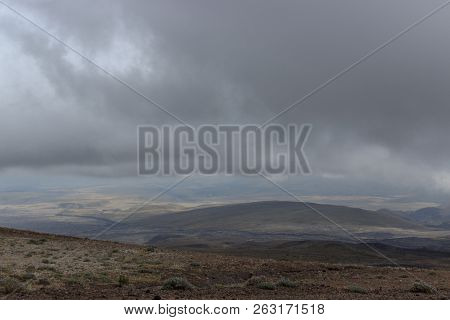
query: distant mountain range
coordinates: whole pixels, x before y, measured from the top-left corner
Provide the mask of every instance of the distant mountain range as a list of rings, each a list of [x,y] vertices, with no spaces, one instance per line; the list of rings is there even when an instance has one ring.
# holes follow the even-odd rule
[[[450,244],[450,211],[442,208],[426,208],[411,212],[390,211],[385,209],[374,211],[344,206],[283,201],[264,201],[258,202],[211,206],[173,212],[167,207],[166,213],[156,213],[145,207],[101,234],[101,239],[177,248],[186,247],[193,249],[236,249],[251,243],[259,243],[268,248],[276,244],[295,241],[337,241],[356,244],[361,239],[367,242],[389,245],[407,249],[424,248],[447,251]],[[80,214],[77,205],[62,204],[62,213],[57,213],[54,217],[48,216],[44,219],[36,215],[27,220],[24,216],[14,220],[14,215],[8,220],[0,219],[0,223],[8,227],[91,238],[97,238],[98,234],[109,227],[121,217],[130,214],[124,210],[114,216],[106,214],[88,214],[90,209],[83,206]],[[254,248],[261,246],[250,246]]]
[[[450,207],[428,207],[430,208],[425,208],[406,214],[406,217],[411,220],[428,226],[440,227],[443,228],[450,229]]]
[[[192,230],[199,229],[245,231],[252,232],[296,232],[307,227],[311,230],[328,227],[337,228],[336,224],[353,229],[361,229],[365,227],[376,228],[392,228],[422,230],[423,226],[398,215],[387,212],[378,212],[343,206],[281,201],[266,201],[259,202],[225,205],[214,207],[209,207],[147,217],[133,221],[144,225],[175,229]]]
[[[139,213],[110,230],[102,237],[106,239],[173,247],[187,247],[195,249],[237,247],[249,242],[269,243],[275,241],[340,241],[357,244],[361,238],[366,241],[389,244],[394,243],[399,247],[412,248],[431,247],[435,248],[448,247],[450,236],[450,232],[424,224],[420,221],[414,219],[407,213],[392,212],[388,210],[373,211],[343,206],[281,201],[265,201],[257,202],[225,205],[192,209],[180,212],[146,216],[145,212]]]

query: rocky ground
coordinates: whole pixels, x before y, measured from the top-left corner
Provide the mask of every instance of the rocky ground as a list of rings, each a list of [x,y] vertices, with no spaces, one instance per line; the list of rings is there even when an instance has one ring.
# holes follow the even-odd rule
[[[58,236],[5,229],[0,229],[0,297],[4,299],[447,299],[450,295],[450,270],[445,266],[432,269],[384,267],[306,262],[293,260],[277,260],[208,253],[190,252]]]

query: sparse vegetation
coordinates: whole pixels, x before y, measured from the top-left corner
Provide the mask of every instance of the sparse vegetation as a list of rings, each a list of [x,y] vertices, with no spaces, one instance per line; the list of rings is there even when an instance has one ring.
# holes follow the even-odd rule
[[[80,284],[80,280],[78,278],[74,277],[71,277],[65,280],[66,285],[73,286],[79,285]]]
[[[146,247],[88,240],[82,240],[82,246],[77,239],[55,236],[50,236],[44,246],[37,247],[28,241],[34,237],[26,232],[8,232],[0,228],[0,244],[6,244],[6,250],[0,251],[0,298],[17,299],[120,299],[135,298],[150,299],[157,297],[164,299],[298,299],[314,298],[319,294],[325,298],[350,299],[359,298],[376,299],[397,298],[410,299],[433,298],[446,297],[450,291],[450,272],[444,268],[430,269],[413,268],[412,272],[419,278],[435,281],[439,281],[439,294],[432,294],[436,289],[425,286],[421,283],[414,284],[403,277],[405,273],[401,268],[357,265],[304,262],[291,257],[281,260],[244,256],[237,256],[189,251],[158,249],[156,253],[149,254]],[[10,249],[9,244],[15,242],[15,249]],[[64,251],[68,246],[73,247],[71,252]],[[104,260],[114,251],[114,255],[106,261]],[[27,253],[32,253],[32,257],[26,258]],[[57,265],[52,264],[57,257]]]
[[[37,245],[41,245],[45,243],[46,241],[47,243],[47,239],[43,238],[39,239],[31,239],[27,242],[30,244]]]
[[[17,275],[16,278],[22,281],[26,281],[35,279],[36,277],[33,273],[29,272],[19,275]]]
[[[368,290],[364,288],[357,285],[352,285],[348,287],[347,286],[347,291],[352,292],[350,293],[367,294],[368,292]]]
[[[252,277],[246,281],[245,285],[248,286],[256,286],[261,283],[266,282],[268,282],[267,281],[266,277],[262,276],[254,276]]]
[[[277,282],[277,286],[285,287],[290,288],[294,288],[298,286],[297,283],[294,282],[287,278],[283,277]]]
[[[120,275],[118,281],[119,286],[121,287],[129,284],[129,282],[130,282],[128,277],[124,275]]]
[[[37,283],[39,285],[46,286],[50,285],[50,281],[49,280],[45,278],[42,278],[38,280]]]
[[[28,272],[34,272],[36,269],[37,268],[33,265],[28,265],[27,267],[26,265],[25,271]]]
[[[189,282],[185,279],[181,277],[174,277],[166,280],[163,284],[162,289],[165,290],[190,290],[194,288],[194,286]]]
[[[146,268],[140,268],[138,271],[138,273],[146,274],[150,274],[155,272],[154,271]]]
[[[265,281],[267,282],[261,282],[257,284],[256,283],[256,287],[259,289],[268,290],[275,290],[276,288],[275,284],[271,283],[273,282],[269,282]]]
[[[48,271],[55,272],[57,271],[55,267],[51,266],[41,266],[37,268],[37,270],[42,271]]]
[[[417,282],[414,283],[410,290],[411,292],[418,293],[424,293],[429,294],[436,293],[437,291],[434,287],[426,283],[417,281]]]
[[[22,285],[15,279],[11,278],[7,278],[3,279],[0,279],[0,292],[3,294],[10,294],[14,292],[22,289]]]
[[[255,287],[259,289],[269,290],[273,290],[276,288],[275,284],[267,279],[266,277],[262,276],[256,276],[252,277],[246,281],[245,285],[249,287]]]

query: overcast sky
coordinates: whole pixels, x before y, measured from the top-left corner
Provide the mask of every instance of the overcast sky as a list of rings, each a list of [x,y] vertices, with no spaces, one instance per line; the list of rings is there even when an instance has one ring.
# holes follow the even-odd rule
[[[225,123],[262,123],[442,4],[444,0],[387,0],[371,1],[351,0],[205,1],[83,0],[9,0],[10,4],[25,15],[190,124]],[[439,195],[443,202],[450,191],[450,8],[449,6],[366,61],[307,101],[275,120],[280,123],[311,123],[314,127],[305,150],[313,170],[312,185],[316,194],[329,193],[329,186],[341,187],[343,193],[406,193],[414,189],[416,194]],[[175,120],[77,56],[27,22],[0,5],[0,176],[23,174],[131,177],[136,174],[136,126],[142,124],[176,124]]]

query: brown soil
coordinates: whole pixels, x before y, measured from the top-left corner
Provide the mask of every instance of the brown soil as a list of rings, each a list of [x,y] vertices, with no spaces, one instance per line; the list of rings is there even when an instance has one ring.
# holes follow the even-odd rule
[[[445,299],[450,297],[450,270],[443,268],[430,269],[381,267],[306,262],[302,261],[286,261],[208,253],[177,251],[116,243],[34,233],[0,228],[0,297],[7,299],[228,299]],[[163,284],[175,277],[180,277],[188,281],[193,287],[186,285],[176,290]],[[427,284],[413,291],[414,284],[419,281]]]

